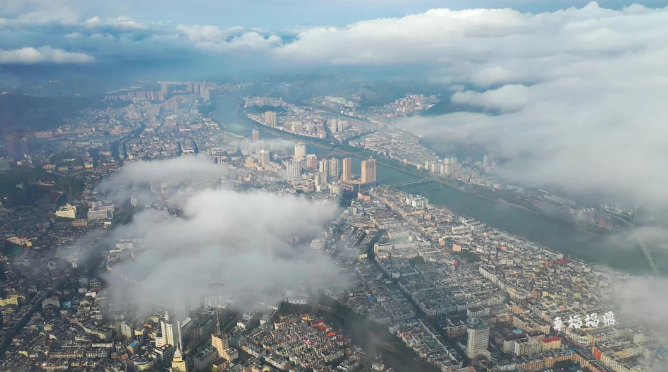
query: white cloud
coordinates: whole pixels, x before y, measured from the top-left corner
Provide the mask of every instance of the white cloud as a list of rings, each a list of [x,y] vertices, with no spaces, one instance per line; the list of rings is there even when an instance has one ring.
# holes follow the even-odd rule
[[[407,120],[404,125],[411,130],[445,140],[486,146],[492,151],[511,159],[501,170],[502,174],[515,179],[562,187],[574,192],[600,193],[623,200],[645,205],[668,206],[667,173],[659,171],[668,160],[665,146],[668,130],[664,124],[668,119],[668,114],[665,110],[665,98],[668,93],[668,76],[662,62],[668,58],[668,49],[632,52],[595,61],[584,60],[561,66],[545,66],[545,81],[531,85],[508,85],[480,92],[472,91],[457,92],[452,95],[452,102],[498,112],[484,113],[461,112],[428,119]]]
[[[404,17],[364,21],[340,28],[318,28],[300,31],[294,43],[277,47],[273,54],[285,60],[338,64],[357,64],[430,63],[435,67],[431,81],[457,85],[450,98],[459,107],[469,107],[481,112],[460,112],[435,118],[409,120],[403,123],[409,129],[432,138],[486,146],[497,154],[512,159],[500,170],[505,176],[534,183],[556,185],[577,192],[596,192],[638,203],[659,203],[668,207],[668,174],[658,171],[668,160],[668,155],[664,150],[668,131],[664,124],[668,119],[664,101],[668,93],[668,70],[664,67],[668,56],[668,9],[651,9],[638,5],[619,10],[606,9],[593,2],[584,7],[537,14],[524,13],[510,9],[434,10]]]
[[[209,190],[195,191],[191,197],[174,200],[181,208],[183,215],[178,217],[163,211],[147,210],[135,215],[129,225],[120,226],[113,231],[110,243],[122,238],[143,238],[146,250],[133,259],[115,267],[107,277],[114,289],[124,285],[123,277],[138,281],[127,288],[133,302],[148,307],[155,302],[175,304],[186,293],[198,297],[210,294],[207,283],[224,283],[222,291],[235,297],[239,306],[247,305],[256,300],[275,302],[284,298],[286,289],[299,284],[319,285],[338,279],[339,270],[327,256],[313,253],[307,243],[329,223],[339,210],[336,205],[317,203],[292,195],[284,196],[261,192],[242,193],[229,190]],[[116,179],[122,183],[130,181],[140,184],[149,181],[161,183],[179,178],[185,180],[199,180],[203,177],[220,176],[220,167],[197,157],[187,156],[162,161],[142,162],[127,165]],[[299,236],[301,244],[287,244],[286,240]]]
[[[198,155],[194,156],[180,157],[164,160],[157,160],[149,162],[142,161],[129,163],[122,168],[115,178],[115,181],[144,183],[153,182],[166,182],[173,179],[194,180],[204,178],[215,177],[219,178],[223,176],[223,171],[221,167],[216,165],[207,157],[203,155]]]
[[[88,27],[93,27],[98,26],[102,24],[102,21],[99,16],[95,16],[91,18],[87,20],[86,21],[86,25],[90,26]]]
[[[99,16],[95,16],[86,20],[85,25],[90,28],[108,27],[112,28],[117,31],[127,31],[146,30],[150,29],[148,25],[135,21],[126,16],[122,16],[114,18],[109,18],[102,20]]]
[[[13,18],[0,18],[0,28],[5,27],[14,27],[19,28],[29,26],[36,26],[53,24],[70,25],[76,24],[77,20],[77,15],[72,9],[66,6],[62,6],[62,7],[46,5],[35,10],[24,12]]]
[[[616,286],[614,292],[612,299],[613,303],[618,307],[620,315],[639,320],[639,324],[651,329],[661,343],[665,344],[668,340],[668,326],[665,321],[665,313],[668,306],[668,279],[664,278],[656,278],[638,277],[631,279],[627,282]],[[659,359],[653,367],[657,371],[666,371],[668,367],[665,362],[658,365]]]
[[[485,77],[478,65],[493,60],[511,60],[519,58],[538,58],[563,54],[591,54],[621,52],[655,43],[665,44],[662,31],[666,31],[666,19],[668,10],[657,10],[636,6],[619,11],[601,8],[598,4],[592,3],[581,9],[571,8],[554,12],[536,14],[524,13],[510,9],[473,9],[457,11],[446,9],[433,9],[425,13],[396,18],[363,21],[341,28],[314,28],[299,32],[295,42],[276,50],[277,56],[285,59],[343,64],[437,62],[463,67],[476,67],[473,72],[480,74],[479,79],[506,82],[512,70],[504,70],[502,66],[485,66],[492,68]]]
[[[0,64],[28,64],[51,63],[85,63],[92,62],[95,58],[83,53],[74,53],[68,52],[62,49],[55,49],[47,46],[38,48],[29,47],[13,50],[6,50],[0,49]]]
[[[482,93],[473,91],[468,91],[458,92],[452,95],[451,101],[458,104],[462,104],[479,106],[489,110],[514,111],[525,107],[531,100],[529,88],[523,85],[506,85],[496,90],[487,91]]]
[[[264,36],[255,31],[245,31],[241,28],[237,27],[223,30],[216,26],[206,25],[197,25],[191,26],[179,25],[176,29],[191,43],[199,49],[209,52],[227,52],[231,50],[243,49],[258,50],[266,50],[282,44],[282,39],[277,35]]]
[[[489,86],[498,84],[505,83],[512,81],[518,81],[522,75],[519,75],[505,68],[498,66],[494,66],[492,67],[486,68],[475,73],[471,77],[471,82],[478,86]]]
[[[221,30],[217,26],[205,25],[198,25],[192,26],[178,25],[176,28],[177,30],[185,35],[191,43],[206,42],[215,42],[223,40],[227,37],[228,33]]]
[[[114,17],[104,16],[110,13],[93,6],[74,6],[66,0],[51,4],[47,2],[33,1],[24,5],[19,2],[14,3],[15,11],[6,13],[0,8],[0,28],[11,41],[5,48],[10,49],[35,48],[42,45],[48,45],[55,49],[65,49],[71,52],[82,51],[98,59],[151,58],[171,57],[198,49],[203,52],[216,54],[265,51],[282,44],[282,39],[274,35],[267,35],[258,29],[245,29],[238,27],[223,29],[212,25],[175,26],[169,22],[152,21],[140,22],[124,15]],[[33,50],[21,50],[22,54],[30,52],[33,60],[40,60]],[[60,43],[56,36],[61,36]]]

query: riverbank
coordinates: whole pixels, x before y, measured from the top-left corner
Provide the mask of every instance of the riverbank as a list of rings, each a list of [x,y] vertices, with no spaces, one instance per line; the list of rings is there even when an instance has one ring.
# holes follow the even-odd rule
[[[325,140],[301,135],[274,128],[255,121],[249,118],[243,108],[243,101],[237,98],[235,102],[237,105],[235,112],[235,116],[240,120],[250,125],[272,132],[278,136],[294,138],[306,143],[335,152],[341,155],[355,156],[360,158],[364,158],[368,155],[374,157],[378,163],[406,174],[413,177],[420,178],[429,177],[429,173],[413,167],[400,163],[402,166],[397,165],[398,161],[361,148],[353,147],[346,144],[333,144]],[[521,209],[528,212],[551,220],[556,223],[572,228],[577,231],[595,236],[606,236],[607,232],[600,230],[592,230],[586,225],[581,224],[576,221],[568,220],[566,216],[562,217],[506,200],[501,197],[497,198],[490,197],[470,189],[457,187],[444,180],[433,180],[442,185],[476,197],[506,206]]]
[[[494,198],[484,197],[470,190],[463,190],[441,182],[435,183],[430,182],[402,187],[403,191],[424,196],[434,205],[441,206],[458,214],[473,218],[499,230],[525,238],[549,249],[580,260],[638,274],[649,272],[649,266],[641,251],[623,239],[611,239],[608,235],[592,233],[583,228],[576,228],[575,224],[517,205],[509,201],[500,201]],[[210,116],[226,131],[249,137],[252,129],[260,129],[262,138],[265,132],[269,138],[283,137],[301,141],[309,144],[308,152],[324,156],[349,156],[353,158],[353,173],[360,174],[360,161],[369,155],[356,149],[352,152],[345,147],[313,140],[263,126],[242,116],[240,101],[233,96],[217,96],[218,107]],[[374,154],[374,158],[378,158],[377,177],[379,184],[391,185],[424,178],[423,174],[416,174],[415,170],[407,170],[397,166]],[[660,254],[654,259],[659,265],[666,260],[660,260]]]
[[[610,235],[613,232],[599,231],[593,231],[589,229],[587,225],[581,224],[575,221],[570,220],[540,210],[534,209],[515,203],[509,201],[502,198],[492,198],[473,191],[451,185],[444,181],[435,180],[433,181],[447,187],[476,197],[481,199],[486,200],[506,206],[517,208],[541,217],[549,219],[556,223],[572,228],[580,232],[601,237]]]

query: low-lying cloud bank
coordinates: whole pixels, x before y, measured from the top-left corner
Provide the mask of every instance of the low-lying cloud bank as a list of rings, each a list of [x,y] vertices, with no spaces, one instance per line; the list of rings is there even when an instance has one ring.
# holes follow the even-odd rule
[[[601,194],[627,203],[668,207],[666,185],[668,173],[657,171],[668,159],[664,149],[668,132],[664,123],[668,117],[663,99],[668,93],[668,75],[663,62],[668,56],[668,9],[650,9],[636,5],[617,11],[602,8],[593,3],[584,8],[535,15],[523,14],[510,10],[457,13],[455,24],[470,25],[456,32],[458,42],[441,50],[451,55],[435,78],[445,81],[463,83],[465,88],[450,95],[450,101],[466,110],[436,117],[408,119],[401,123],[404,128],[435,140],[482,146],[510,160],[499,170],[504,177],[537,184],[558,186],[576,192]],[[488,18],[493,14],[500,15],[495,20]]]
[[[178,216],[162,211],[148,209],[135,215],[130,224],[115,228],[108,240],[111,245],[123,239],[141,239],[142,243],[135,246],[134,257],[114,266],[105,277],[117,293],[124,293],[131,302],[146,310],[155,304],[168,304],[177,308],[186,308],[194,301],[199,301],[208,296],[232,296],[235,306],[247,306],[259,301],[275,303],[285,298],[286,291],[301,285],[315,286],[340,279],[338,267],[326,256],[310,250],[309,243],[336,215],[339,206],[314,202],[292,195],[283,196],[262,192],[243,193],[222,189],[197,190],[191,197],[178,201],[182,214]],[[181,157],[164,161],[134,163],[124,167],[119,176],[123,180],[159,182],[173,181],[177,174],[188,168],[191,173],[182,173],[185,180],[195,180],[215,174],[219,167],[207,168],[200,157]]]
[[[634,278],[627,282],[616,286],[616,295],[612,300],[617,306],[621,315],[625,316],[629,316],[633,319],[638,319],[640,325],[646,326],[653,330],[654,334],[658,337],[660,342],[665,346],[668,342],[668,325],[665,321],[666,308],[668,310],[668,279],[662,278]],[[655,371],[668,371],[668,365],[654,365]]]
[[[178,180],[187,182],[205,178],[220,178],[224,176],[222,168],[212,162],[207,156],[198,154],[193,156],[182,156],[164,160],[142,161],[129,163],[122,167],[118,174],[115,175],[114,182],[104,182],[99,186],[102,190],[107,191],[115,187],[115,183],[130,183],[140,184],[154,182],[167,182]]]

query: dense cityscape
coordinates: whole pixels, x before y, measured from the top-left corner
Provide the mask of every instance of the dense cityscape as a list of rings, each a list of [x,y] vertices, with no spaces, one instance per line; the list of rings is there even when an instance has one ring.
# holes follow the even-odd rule
[[[662,170],[668,161],[665,98],[668,94],[668,8],[663,0],[476,0],[366,1],[312,0],[178,1],[0,0],[0,372],[668,372],[668,173]]]
[[[642,372],[666,362],[661,336],[632,314],[620,312],[613,301],[615,284],[629,280],[630,274],[580,261],[429,202],[425,197],[401,191],[402,186],[378,183],[379,162],[424,172],[415,182],[455,182],[496,190],[509,190],[494,175],[498,160],[490,153],[479,159],[441,158],[420,143],[419,138],[393,126],[390,118],[426,109],[436,97],[414,95],[368,111],[354,110],[343,116],[344,107],[356,108],[354,97],[313,98],[297,106],[272,97],[237,98],[250,84],[224,85],[202,82],[160,82],[158,93],[128,88],[124,94],[105,95],[105,100],[126,100],[128,105],[85,110],[56,130],[8,136],[3,163],[2,229],[4,240],[2,299],[3,370],[207,371],[346,371],[373,370],[507,371],[579,368],[586,371]],[[337,213],[310,236],[298,231],[281,239],[333,262],[341,280],[323,283],[302,280],[272,288],[273,296],[249,299],[219,281],[183,292],[175,288],[172,300],[144,304],[128,299],[126,285],[135,286],[143,276],[123,269],[155,249],[148,236],[129,229],[122,234],[114,233],[150,209],[180,218],[189,208],[179,198],[195,198],[206,189],[225,189],[240,193],[264,193],[338,206]],[[609,215],[626,211],[609,207],[576,209],[576,202],[546,192],[543,196],[516,191],[525,200],[551,204],[583,221],[602,227],[621,228]],[[232,132],[206,114],[214,96],[236,99],[242,129]],[[124,171],[140,164],[152,178],[128,178]],[[353,158],[362,158],[359,172],[353,172]],[[330,154],[309,153],[320,146]],[[283,132],[293,136],[278,141]]]

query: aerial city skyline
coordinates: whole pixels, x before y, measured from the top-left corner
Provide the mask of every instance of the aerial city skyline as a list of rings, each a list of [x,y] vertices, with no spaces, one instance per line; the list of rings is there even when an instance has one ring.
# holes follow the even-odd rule
[[[96,3],[77,0],[6,0],[0,10],[0,366],[6,371],[333,372],[662,372],[668,370],[668,222],[665,110],[668,7],[660,1],[562,1],[346,0],[217,2],[211,0]]]

